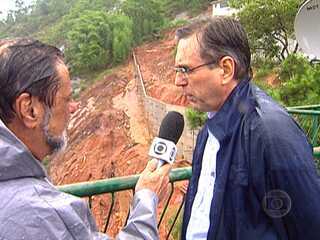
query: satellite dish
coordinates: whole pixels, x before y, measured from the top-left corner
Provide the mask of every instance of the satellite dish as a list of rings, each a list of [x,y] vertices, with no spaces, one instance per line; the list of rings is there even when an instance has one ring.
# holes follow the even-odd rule
[[[296,16],[294,26],[295,34],[299,45],[303,52],[311,58],[320,59],[320,0],[308,0],[301,6]]]

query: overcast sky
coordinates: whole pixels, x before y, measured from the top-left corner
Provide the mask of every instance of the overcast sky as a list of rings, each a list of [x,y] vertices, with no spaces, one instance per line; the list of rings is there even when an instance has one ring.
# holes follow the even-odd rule
[[[0,16],[1,19],[6,17],[8,10],[13,9],[14,9],[15,5],[15,0],[0,0],[0,10],[2,13]],[[32,0],[25,0],[23,1],[27,4],[30,4],[34,1]]]

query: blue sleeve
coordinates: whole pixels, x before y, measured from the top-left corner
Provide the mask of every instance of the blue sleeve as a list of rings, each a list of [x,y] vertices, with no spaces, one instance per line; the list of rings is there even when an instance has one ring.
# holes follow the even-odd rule
[[[312,152],[312,148],[303,132],[297,124],[289,117],[280,117],[264,123],[264,128],[260,136],[260,145],[256,149],[263,148],[261,152],[263,159],[266,191],[262,201],[262,205],[265,212],[270,218],[280,236],[286,236],[290,239],[302,239],[315,240],[320,238],[320,180],[315,165]]]

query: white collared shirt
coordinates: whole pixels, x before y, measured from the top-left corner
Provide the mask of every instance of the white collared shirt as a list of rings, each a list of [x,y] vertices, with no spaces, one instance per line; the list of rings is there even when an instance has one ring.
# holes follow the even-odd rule
[[[207,236],[210,224],[210,211],[213,195],[216,176],[216,162],[217,154],[220,148],[219,142],[213,134],[208,130],[208,137],[205,148],[203,156],[202,165],[201,171],[199,179],[197,192],[192,206],[191,214],[187,229],[186,236],[186,240],[192,240],[196,239],[198,240],[207,239]]]

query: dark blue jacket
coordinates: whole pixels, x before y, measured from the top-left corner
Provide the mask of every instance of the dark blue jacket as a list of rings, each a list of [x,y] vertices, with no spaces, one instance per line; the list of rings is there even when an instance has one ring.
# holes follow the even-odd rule
[[[238,84],[222,107],[213,118],[208,120],[198,136],[193,158],[192,175],[187,193],[182,230],[182,239],[185,239],[186,231],[190,217],[193,202],[196,194],[202,163],[202,159],[209,129],[220,143],[220,149],[217,155],[216,166],[216,179],[210,213],[210,224],[207,239],[214,240],[262,240],[287,239],[320,240],[320,179],[316,171],[312,153],[312,148],[303,131],[286,111],[267,95],[248,80],[243,80]]]

